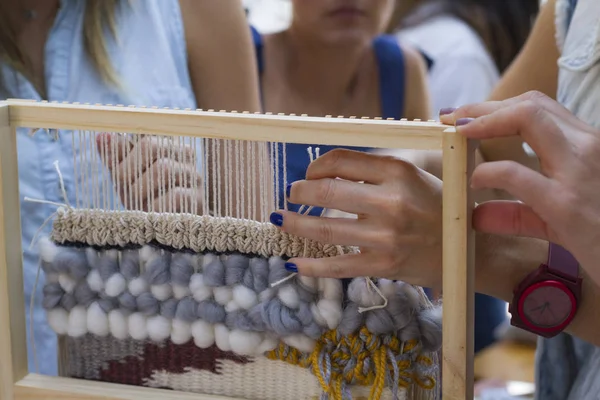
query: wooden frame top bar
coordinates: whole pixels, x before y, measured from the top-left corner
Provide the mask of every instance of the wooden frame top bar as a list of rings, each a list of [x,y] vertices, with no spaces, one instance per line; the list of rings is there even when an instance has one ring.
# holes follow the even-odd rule
[[[210,138],[297,143],[316,143],[324,145],[353,146],[379,148],[394,148],[428,150],[441,150],[443,133],[450,127],[434,121],[415,121],[354,118],[314,117],[276,114],[256,114],[220,111],[186,110],[163,108],[148,108],[129,106],[97,105],[70,103],[42,102],[23,100],[8,100],[0,103],[9,105],[11,126],[35,128],[122,132],[145,134],[192,136]]]

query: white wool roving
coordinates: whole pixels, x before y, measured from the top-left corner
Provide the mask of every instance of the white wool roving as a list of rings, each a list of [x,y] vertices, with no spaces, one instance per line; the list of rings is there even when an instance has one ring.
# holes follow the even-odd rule
[[[95,270],[90,271],[86,278],[88,284],[91,290],[97,292],[101,292],[104,288],[104,283],[98,271],[99,270],[93,269]]]
[[[170,337],[172,324],[168,319],[162,316],[158,315],[156,316],[152,316],[147,319],[147,328],[150,339],[157,342],[161,342]]]
[[[273,350],[278,347],[279,342],[277,339],[270,337],[266,336],[268,337],[265,337],[262,343],[258,346],[256,350],[256,354],[262,354]]]
[[[110,331],[109,327],[109,323],[108,316],[102,309],[97,302],[93,302],[89,307],[87,311],[87,330],[91,333],[102,337],[108,335]]]
[[[213,325],[202,320],[198,320],[191,324],[191,330],[194,340],[195,345],[201,348],[207,348],[211,346],[215,343],[215,331]]]
[[[255,306],[258,302],[258,295],[254,291],[247,287],[242,285],[236,285],[233,290],[233,300],[242,308],[248,310]]]
[[[170,298],[172,294],[172,286],[169,284],[162,284],[160,285],[152,285],[151,288],[151,292],[157,300],[162,301],[164,301]]]
[[[55,308],[48,311],[47,314],[48,322],[53,331],[60,335],[66,335],[69,327],[69,313],[62,308]]]
[[[221,324],[214,324],[214,332],[215,342],[218,348],[223,351],[231,351],[231,347],[229,337],[229,330],[225,325]]]
[[[292,285],[285,285],[280,288],[278,292],[278,296],[282,303],[288,307],[296,310],[299,306],[300,300],[298,292]]]
[[[128,336],[128,319],[122,311],[118,310],[113,310],[109,312],[108,317],[110,332],[115,338],[122,340],[126,339]]]
[[[138,296],[147,291],[148,291],[148,285],[146,281],[146,280],[141,277],[137,277],[129,282],[128,288],[130,293],[134,296]]]
[[[199,302],[209,299],[212,295],[212,289],[204,284],[204,279],[202,274],[196,273],[191,276],[189,286],[195,300]]]
[[[106,282],[105,291],[108,296],[113,297],[118,297],[127,287],[127,283],[123,275],[119,273],[115,273]]]
[[[343,299],[343,287],[341,281],[336,279],[330,278],[323,278],[319,280],[319,291],[321,291],[323,295],[323,298],[331,300],[339,300]]]
[[[60,286],[62,287],[64,291],[68,293],[72,293],[75,288],[77,284],[77,282],[72,278],[68,275],[64,274],[60,273],[62,274],[59,274],[58,279]]]
[[[187,296],[191,295],[191,290],[187,287],[177,285],[173,285],[173,294],[175,298],[179,300],[182,299]]]
[[[317,304],[317,308],[322,316],[326,322],[329,329],[334,329],[338,326],[341,321],[342,317],[342,309],[339,303],[334,300],[324,299],[320,299]]]
[[[138,340],[145,340],[148,336],[148,332],[147,327],[146,318],[143,314],[139,313],[132,313],[128,319],[128,325],[130,334],[133,339]]]
[[[184,344],[191,340],[192,336],[192,329],[191,325],[187,322],[176,319],[172,321],[171,339],[174,344]]]
[[[75,306],[71,311],[69,315],[68,323],[68,327],[67,334],[72,337],[79,337],[84,335],[88,333],[87,324],[87,310],[82,306]]]
[[[229,337],[230,346],[232,351],[237,354],[244,355],[255,355],[259,346],[260,346],[263,341],[263,334],[256,332],[243,331],[241,330],[235,329],[230,332]]]
[[[51,263],[54,259],[58,251],[58,247],[45,236],[40,238],[38,244],[41,258],[44,262]]]
[[[312,352],[316,344],[314,340],[304,335],[299,334],[295,334],[283,338],[284,343],[288,344],[288,345],[297,349],[302,352]]]
[[[215,287],[214,290],[214,297],[215,301],[222,305],[226,305],[231,301],[233,297],[232,290],[228,287]]]

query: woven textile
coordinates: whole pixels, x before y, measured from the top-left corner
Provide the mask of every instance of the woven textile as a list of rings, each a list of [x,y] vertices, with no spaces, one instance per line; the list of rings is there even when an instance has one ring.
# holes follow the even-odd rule
[[[421,289],[401,282],[355,278],[345,289],[341,280],[309,278],[291,274],[284,268],[285,259],[308,252],[313,257],[325,257],[356,250],[324,245],[279,233],[266,224],[225,218],[69,209],[60,211],[50,239],[41,240],[40,251],[45,277],[43,306],[47,309],[50,325],[61,338],[62,374],[72,377],[251,399],[369,398],[416,399],[435,398],[438,366],[435,354],[441,344],[441,312],[427,301]]]

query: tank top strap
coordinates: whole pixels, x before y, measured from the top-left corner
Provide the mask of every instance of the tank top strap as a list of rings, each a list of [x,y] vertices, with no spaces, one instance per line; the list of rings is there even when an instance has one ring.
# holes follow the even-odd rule
[[[390,35],[381,35],[374,39],[373,46],[378,65],[379,77],[379,84],[381,100],[381,112],[383,118],[389,118],[400,119],[403,113],[405,104],[405,61],[403,52],[394,36]]]

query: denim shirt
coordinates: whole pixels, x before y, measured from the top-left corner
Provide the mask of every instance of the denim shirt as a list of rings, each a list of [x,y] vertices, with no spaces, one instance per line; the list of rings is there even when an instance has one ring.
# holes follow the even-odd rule
[[[187,68],[186,47],[181,14],[178,0],[121,1],[117,14],[117,41],[108,36],[107,50],[114,69],[121,82],[122,91],[104,84],[86,55],[83,43],[82,29],[85,1],[77,0],[61,0],[59,10],[45,47],[45,73],[48,101],[59,101],[189,108],[197,108]],[[32,239],[47,218],[56,210],[54,206],[22,201],[26,197],[64,203],[53,163],[58,160],[63,176],[69,202],[74,204],[73,158],[72,131],[59,131],[57,136],[39,131],[33,136],[24,128],[17,131],[21,208],[22,242],[24,257],[25,298],[30,371],[50,375],[57,375],[57,351],[56,336],[47,324],[45,313],[41,306],[43,279],[41,275],[37,286],[33,311],[33,323],[38,370],[35,369],[34,357],[30,334],[29,306],[39,262],[37,249],[28,249]],[[8,93],[0,93],[0,98],[8,97],[40,100],[40,96],[29,82],[5,64],[0,64]],[[50,223],[42,231],[48,233]]]
[[[557,98],[559,102],[588,124],[600,129],[600,0],[557,0],[556,11],[557,42],[561,53],[558,63],[559,67],[559,76]],[[537,400],[600,400],[600,348],[567,334],[562,334],[550,339],[539,339],[536,359]]]

